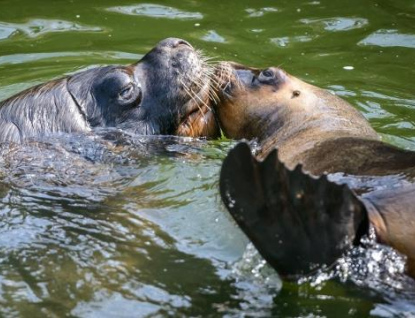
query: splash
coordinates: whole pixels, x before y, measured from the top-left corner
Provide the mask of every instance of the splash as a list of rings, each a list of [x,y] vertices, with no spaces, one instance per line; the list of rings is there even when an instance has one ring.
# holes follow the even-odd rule
[[[274,306],[274,296],[282,289],[282,281],[278,275],[266,262],[255,248],[252,243],[249,243],[246,248],[244,254],[240,260],[233,264],[231,271],[231,278],[235,279],[235,286],[239,292],[238,298],[242,300],[245,313],[260,316],[270,316],[269,310]]]
[[[406,257],[400,254],[391,247],[377,243],[374,229],[371,228],[368,235],[361,240],[361,245],[353,248],[341,258],[332,266],[327,268],[323,268],[311,276],[299,279],[299,284],[308,283],[313,287],[320,288],[325,282],[331,279],[338,279],[342,282],[351,282],[359,286],[372,289],[385,296],[404,292],[406,294],[412,293],[415,289],[414,281],[409,277],[405,275],[405,269]]]

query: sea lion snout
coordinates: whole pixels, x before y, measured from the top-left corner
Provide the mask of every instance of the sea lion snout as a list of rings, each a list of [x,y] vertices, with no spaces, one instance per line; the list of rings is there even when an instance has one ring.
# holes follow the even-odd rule
[[[188,42],[184,40],[179,38],[175,38],[171,37],[172,38],[167,38],[159,42],[156,47],[157,47],[176,48],[180,46],[186,46],[191,48],[192,50],[193,48],[193,46]]]
[[[195,50],[192,45],[188,42],[182,39],[176,38],[168,38],[161,41],[148,53],[144,56],[142,60],[156,60],[160,58],[166,59],[172,59],[176,58],[180,59],[180,62],[184,62],[185,60],[193,55],[197,54]]]

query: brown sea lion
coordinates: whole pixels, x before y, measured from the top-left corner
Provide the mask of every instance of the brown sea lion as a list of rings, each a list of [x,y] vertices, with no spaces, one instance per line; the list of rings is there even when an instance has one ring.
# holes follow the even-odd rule
[[[131,131],[137,134],[154,134],[216,137],[219,132],[208,103],[210,90],[209,68],[199,53],[186,41],[174,38],[168,38],[159,43],[137,63],[125,66],[108,66],[94,68],[30,88],[1,102],[0,107],[0,142],[10,141],[21,142],[28,137],[60,132],[80,132],[89,131],[95,127],[117,127]]]
[[[363,236],[369,230],[369,223],[374,227],[379,241],[395,248],[408,257],[408,273],[415,278],[415,181],[415,152],[404,150],[382,142],[363,116],[345,101],[327,91],[304,82],[278,68],[269,68],[263,71],[232,63],[223,63],[217,70],[218,93],[219,99],[215,108],[223,132],[230,138],[257,138],[261,149],[256,159],[246,144],[241,144],[231,151],[223,163],[220,180],[221,196],[231,214],[267,261],[285,277],[290,278],[309,273],[323,265],[330,265]],[[319,179],[310,178],[304,171],[315,176],[325,175]]]

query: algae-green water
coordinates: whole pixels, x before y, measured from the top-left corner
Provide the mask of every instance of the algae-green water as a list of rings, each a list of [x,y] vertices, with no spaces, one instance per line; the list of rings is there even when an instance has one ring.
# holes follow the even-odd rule
[[[0,165],[0,316],[9,317],[271,317],[387,317],[415,315],[414,286],[368,272],[364,280],[336,278],[308,283],[281,283],[276,274],[247,246],[248,241],[234,223],[221,203],[218,192],[218,175],[221,163],[233,143],[227,140],[211,141],[182,138],[131,138],[121,153],[115,153],[96,143],[91,136],[60,136],[34,142],[24,147],[3,144]],[[215,60],[231,60],[256,67],[280,66],[297,77],[338,94],[362,112],[385,141],[415,151],[415,1],[371,0],[227,1],[209,0],[160,1],[0,0],[0,100],[36,84],[97,65],[132,63],[136,61],[160,40],[167,37],[181,37]],[[369,263],[368,268],[395,265],[378,259],[381,264]]]

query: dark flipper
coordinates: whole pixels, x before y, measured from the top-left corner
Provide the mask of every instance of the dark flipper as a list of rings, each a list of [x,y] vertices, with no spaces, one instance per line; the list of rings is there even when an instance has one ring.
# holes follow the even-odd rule
[[[292,171],[287,169],[278,159],[276,150],[272,151],[263,162],[259,162],[252,156],[249,146],[240,142],[228,155],[223,163],[220,178],[220,190],[222,198],[230,213],[264,258],[283,276],[290,278],[310,273],[322,265],[330,265],[355,243],[359,242],[361,235],[368,231],[368,219],[365,207],[347,186],[341,186],[327,180],[326,175],[317,179],[305,174],[299,165]]]

